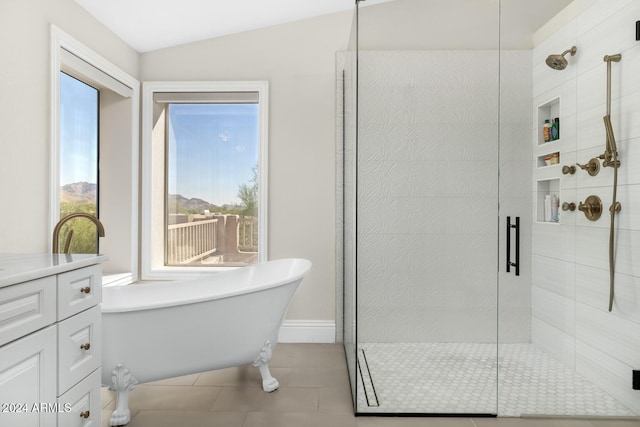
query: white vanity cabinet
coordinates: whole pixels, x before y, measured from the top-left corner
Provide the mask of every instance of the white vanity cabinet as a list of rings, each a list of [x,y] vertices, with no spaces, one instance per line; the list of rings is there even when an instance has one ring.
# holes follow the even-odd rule
[[[99,304],[101,300],[101,263],[105,257],[92,255],[0,255],[0,426],[23,427],[79,427],[100,426],[101,314]]]
[[[4,346],[0,348],[0,414],[0,426],[56,426],[57,414],[52,411],[40,411],[40,403],[57,402],[56,383],[57,378],[56,365],[56,342],[57,338],[55,326],[50,326]]]

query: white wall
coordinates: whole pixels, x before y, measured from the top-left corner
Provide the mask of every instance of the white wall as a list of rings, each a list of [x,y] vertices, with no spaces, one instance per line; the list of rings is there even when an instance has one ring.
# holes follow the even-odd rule
[[[143,54],[141,60],[141,80],[149,81],[172,80],[268,80],[270,100],[269,113],[269,258],[304,257],[312,261],[313,269],[302,283],[287,314],[288,320],[306,320],[335,321],[335,220],[334,216],[335,160],[335,51],[346,49],[351,26],[352,12],[345,12],[209,40]]]
[[[605,212],[597,222],[591,222],[579,211],[561,213],[560,224],[533,223],[533,253],[532,326],[533,342],[593,381],[636,412],[640,411],[640,392],[631,390],[631,369],[640,369],[640,264],[637,253],[640,249],[640,218],[637,214],[640,192],[640,176],[637,165],[640,160],[640,124],[638,110],[640,103],[640,82],[637,77],[640,64],[640,45],[635,39],[635,22],[640,15],[640,2],[633,0],[598,0],[572,18],[564,20],[554,33],[535,48],[533,58],[533,103],[535,124],[537,107],[555,97],[560,96],[561,138],[559,144],[560,166],[552,168],[538,168],[535,162],[542,149],[534,149],[533,169],[534,173],[533,192],[536,199],[537,179],[559,178],[561,201],[580,203],[590,194],[598,195],[602,200]],[[612,64],[612,122],[620,156],[618,198],[623,210],[616,215],[615,252],[616,256],[615,299],[612,313],[608,312],[609,286],[608,246],[613,176],[613,168],[602,168],[595,178],[580,170],[573,175],[561,175],[560,165],[582,163],[605,152],[605,131],[602,117],[606,114],[606,65],[602,56],[622,53],[622,62]],[[547,55],[560,53],[573,45],[578,47],[577,55],[568,58],[569,66],[563,71],[552,70],[543,63]],[[532,131],[534,141],[540,131],[537,125]]]
[[[496,47],[499,39],[501,48],[508,50],[533,48],[533,33],[573,0],[506,0],[496,1],[460,0],[394,0],[394,1],[360,9],[360,32],[359,45],[362,50],[432,50],[455,49],[491,49]],[[594,0],[576,0],[581,3]]]
[[[0,55],[3,65],[0,69],[0,163],[0,194],[4,208],[0,210],[0,252],[43,252],[47,250],[51,237],[49,233],[49,154],[50,134],[49,130],[50,40],[50,24],[54,24],[133,76],[137,76],[138,54],[88,14],[72,0],[5,0],[0,3]]]

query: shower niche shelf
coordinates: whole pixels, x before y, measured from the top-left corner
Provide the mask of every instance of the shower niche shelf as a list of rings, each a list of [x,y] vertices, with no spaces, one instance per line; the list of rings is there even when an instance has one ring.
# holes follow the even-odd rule
[[[555,118],[560,118],[560,97],[557,96],[542,104],[538,105],[536,122],[537,132],[534,141],[534,160],[533,175],[536,185],[534,192],[534,204],[535,208],[534,217],[537,224],[559,224],[561,218],[560,199],[561,155],[560,140],[561,132],[558,128],[558,138],[544,142],[544,126],[547,119],[552,125]],[[557,210],[552,208],[552,199],[558,203]]]
[[[560,178],[553,178],[551,179],[537,180],[536,202],[535,200],[536,212],[535,218],[537,223],[552,224],[559,224],[560,222],[561,211],[560,207],[561,203],[560,192]],[[557,219],[552,219],[551,211],[551,207],[546,203],[547,197],[551,198],[554,194],[558,200]]]
[[[543,168],[557,166],[560,164],[560,151],[554,151],[556,152],[547,153],[537,156],[537,168]]]
[[[553,124],[554,119],[560,117],[560,98],[556,97],[545,103],[538,106],[537,111],[537,146],[540,147],[559,142],[560,131],[557,139],[545,142],[544,135],[544,128],[545,120],[549,120],[550,123]]]

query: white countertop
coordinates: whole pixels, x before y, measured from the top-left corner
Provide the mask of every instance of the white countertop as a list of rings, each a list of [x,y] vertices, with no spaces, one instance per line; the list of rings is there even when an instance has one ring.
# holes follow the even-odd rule
[[[0,288],[72,270],[104,262],[108,259],[105,255],[85,254],[54,254],[48,253],[26,254],[22,254],[0,253]]]

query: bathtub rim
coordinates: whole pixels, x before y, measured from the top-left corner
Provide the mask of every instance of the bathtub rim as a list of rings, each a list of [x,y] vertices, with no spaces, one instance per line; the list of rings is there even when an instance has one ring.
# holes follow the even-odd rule
[[[173,280],[165,282],[155,282],[103,288],[101,307],[102,313],[109,314],[158,309],[167,307],[199,303],[208,300],[228,298],[249,293],[258,292],[285,285],[301,280],[312,267],[311,261],[303,258],[285,258],[283,259],[271,260],[224,272],[219,271],[196,278],[189,278]],[[241,276],[248,274],[246,269],[254,270],[265,267],[268,263],[273,268],[278,268],[277,264],[287,265],[290,270],[282,279],[258,284],[246,285],[240,288],[230,288],[227,284],[227,289],[212,286],[206,281],[223,276]],[[153,301],[140,298],[139,295],[153,288],[154,296],[161,296]],[[180,282],[181,292],[176,292],[175,282]],[[114,296],[113,300],[109,302],[110,296]]]

